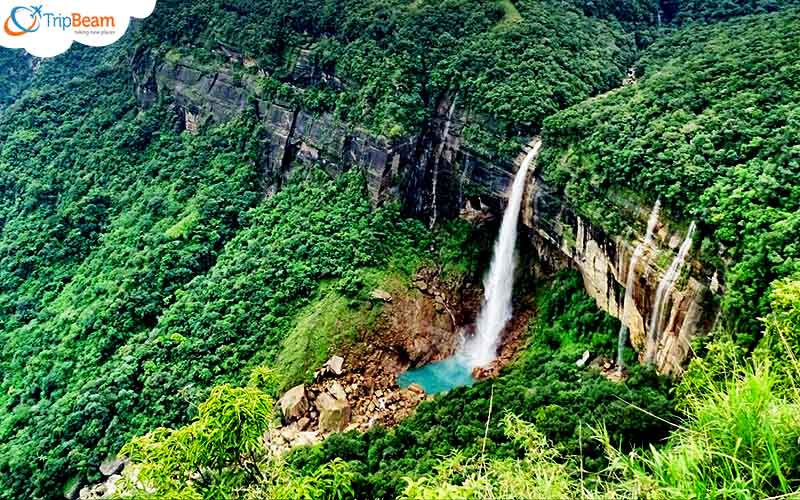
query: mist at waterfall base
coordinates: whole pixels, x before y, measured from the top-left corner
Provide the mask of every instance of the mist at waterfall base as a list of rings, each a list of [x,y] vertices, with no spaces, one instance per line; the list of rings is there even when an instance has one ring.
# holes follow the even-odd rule
[[[513,181],[508,205],[504,214],[499,234],[495,243],[490,269],[484,281],[484,298],[476,325],[476,332],[473,337],[466,339],[454,355],[444,360],[432,363],[418,369],[407,371],[398,378],[398,384],[403,388],[415,383],[419,385],[429,394],[445,392],[455,387],[470,385],[474,382],[472,374],[475,368],[485,367],[496,359],[501,335],[512,315],[512,300],[513,282],[516,265],[515,251],[520,210],[530,167],[541,149],[541,141],[536,139],[521,165]]]

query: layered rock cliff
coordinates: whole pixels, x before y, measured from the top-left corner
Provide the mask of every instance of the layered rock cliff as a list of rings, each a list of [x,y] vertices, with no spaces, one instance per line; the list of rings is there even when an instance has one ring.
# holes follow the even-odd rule
[[[390,199],[400,199],[407,213],[433,222],[458,216],[487,218],[499,215],[505,206],[506,192],[520,159],[496,160],[482,155],[463,141],[464,125],[479,118],[468,116],[450,96],[441,96],[435,115],[418,135],[393,142],[339,121],[332,114],[311,112],[297,105],[261,98],[257,76],[236,70],[237,56],[226,52],[232,63],[210,69],[186,59],[161,60],[148,53],[138,53],[133,62],[136,94],[141,106],[148,106],[161,97],[171,98],[186,130],[194,132],[206,123],[228,121],[249,108],[262,120],[267,135],[262,156],[263,182],[266,195],[279,189],[294,167],[304,164],[320,164],[334,175],[351,168],[362,168],[366,175],[369,192],[374,204]],[[596,300],[598,306],[618,318],[630,329],[631,343],[638,352],[647,351],[647,342],[657,343],[655,363],[661,373],[680,374],[690,352],[690,340],[709,331],[716,314],[714,294],[723,293],[717,279],[698,260],[690,260],[682,277],[666,293],[667,324],[659,338],[649,340],[646,332],[656,290],[684,235],[676,221],[661,221],[653,245],[637,263],[635,283],[626,308],[624,288],[632,252],[641,239],[650,207],[635,207],[632,220],[642,220],[636,238],[608,234],[584,218],[534,174],[526,194],[522,218],[539,271],[548,272],[571,266],[581,272],[587,292]],[[314,68],[306,58],[301,57],[287,81],[300,85],[334,77]]]

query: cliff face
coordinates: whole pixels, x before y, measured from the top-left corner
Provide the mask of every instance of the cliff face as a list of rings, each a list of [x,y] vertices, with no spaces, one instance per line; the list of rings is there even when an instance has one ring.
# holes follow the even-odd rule
[[[316,114],[287,103],[271,102],[259,98],[257,80],[252,76],[235,77],[231,67],[206,70],[185,60],[171,61],[155,60],[147,53],[139,53],[133,62],[136,95],[141,105],[149,106],[160,96],[171,97],[186,129],[193,133],[206,122],[224,122],[251,108],[261,120],[267,133],[262,162],[265,194],[277,191],[296,165],[318,163],[334,175],[351,168],[362,168],[367,176],[369,193],[374,204],[390,199],[401,199],[407,213],[432,222],[458,216],[470,218],[497,216],[503,212],[508,188],[521,157],[506,161],[488,160],[463,142],[462,130],[473,118],[464,114],[448,95],[441,98],[435,115],[419,135],[398,141],[389,141],[343,123],[330,114]],[[716,312],[712,295],[723,292],[701,262],[689,260],[681,278],[665,292],[666,324],[660,337],[648,340],[647,330],[659,281],[675,255],[685,233],[666,221],[658,226],[653,244],[637,262],[628,307],[624,288],[631,256],[644,235],[631,238],[608,234],[575,213],[573,209],[550,190],[538,177],[530,182],[523,208],[523,221],[540,269],[547,272],[570,266],[581,272],[587,291],[601,307],[629,327],[632,345],[641,353],[654,345],[656,368],[663,373],[679,374],[689,354],[691,339],[710,331]],[[309,79],[335,79],[315,69],[302,56],[288,81],[309,83]],[[650,207],[637,207],[643,232]]]
[[[652,244],[647,246],[631,271],[630,264],[635,248],[643,241],[649,207],[639,207],[640,231],[635,237],[628,239],[608,234],[573,212],[570,207],[551,193],[540,179],[535,179],[529,191],[524,223],[528,227],[540,262],[547,268],[576,267],[582,275],[586,291],[594,298],[598,306],[623,322],[629,329],[630,341],[642,360],[645,352],[651,350],[655,352],[654,362],[659,372],[680,375],[690,352],[690,340],[711,331],[717,312],[713,295],[723,293],[715,275],[710,274],[700,261],[690,259],[683,267],[681,277],[665,289],[663,329],[652,339],[648,331],[655,304],[656,292],[667,268],[675,257],[685,235],[685,229],[675,228],[668,220],[657,224]],[[631,293],[624,293],[629,271],[634,273]]]

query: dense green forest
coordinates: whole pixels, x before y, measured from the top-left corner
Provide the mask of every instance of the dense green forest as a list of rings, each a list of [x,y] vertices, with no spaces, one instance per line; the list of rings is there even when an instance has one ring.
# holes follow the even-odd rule
[[[0,109],[13,102],[18,95],[27,85],[31,77],[31,62],[30,58],[24,56],[18,51],[14,51],[3,49],[0,53]]]
[[[102,49],[77,46],[53,60],[37,60],[0,48],[0,499],[50,498],[102,479],[97,465],[124,449],[158,489],[152,498],[463,498],[567,496],[689,498],[716,488],[723,497],[756,498],[786,494],[799,488],[797,359],[800,349],[800,114],[800,12],[792,0],[511,0],[419,0],[199,1],[161,0],[155,13],[117,45]],[[197,135],[183,132],[169,95],[145,109],[134,98],[131,61],[134,54],[187,55],[211,67],[221,63],[220,42],[258,61],[249,71],[267,88],[297,91],[307,106],[391,139],[411,136],[425,126],[443,95],[456,96],[473,119],[463,134],[470,147],[488,157],[513,157],[529,137],[540,132],[546,141],[541,173],[582,214],[612,233],[625,232],[626,221],[609,201],[611,192],[647,206],[660,197],[671,220],[700,222],[701,259],[724,276],[723,319],[681,381],[664,380],[647,367],[634,366],[622,384],[576,366],[584,350],[613,357],[619,323],[598,310],[573,273],[560,273],[525,291],[534,303],[526,350],[499,377],[432,399],[395,428],[345,433],[279,458],[266,456],[260,437],[278,417],[273,402],[281,389],[307,378],[337,346],[356,341],[381,311],[368,292],[391,281],[407,284],[426,265],[478,283],[487,265],[494,226],[449,220],[434,228],[406,216],[398,203],[371,204],[363,172],[356,168],[335,178],[316,166],[294,169],[281,191],[265,197],[261,175],[265,132],[251,108],[231,122],[204,126]],[[332,77],[303,87],[289,78],[301,47]],[[278,381],[264,386],[253,373],[279,374]],[[617,89],[631,66],[637,83]]]
[[[620,215],[601,194],[617,189],[625,193],[635,192],[651,205],[658,196],[666,202],[672,215],[681,220],[697,219],[708,238],[703,244],[704,257],[724,271],[729,289],[724,297],[725,321],[740,335],[742,343],[751,347],[761,327],[758,319],[768,312],[768,289],[773,281],[800,271],[800,250],[796,242],[800,229],[800,164],[798,108],[800,97],[800,11],[790,10],[785,13],[753,17],[710,27],[681,31],[652,45],[637,63],[641,78],[638,83],[581,104],[548,119],[544,127],[549,148],[545,176],[595,220],[608,227],[620,228]]]

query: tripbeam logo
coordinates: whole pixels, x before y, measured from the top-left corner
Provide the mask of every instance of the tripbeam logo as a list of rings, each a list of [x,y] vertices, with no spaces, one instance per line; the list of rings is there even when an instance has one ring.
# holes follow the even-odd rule
[[[15,37],[37,32],[41,27],[41,12],[42,6],[34,7],[27,7],[19,6],[13,8],[9,16],[4,23],[4,30],[7,35]]]
[[[55,4],[27,5],[20,5],[18,0],[0,0],[0,20],[3,28],[0,32],[0,46],[11,48],[23,48],[34,56],[49,57],[57,55],[67,50],[74,40],[92,46],[102,46],[111,44],[120,39],[128,29],[132,18],[144,18],[149,16],[155,8],[156,0],[134,0],[118,1],[98,0],[60,0]]]

